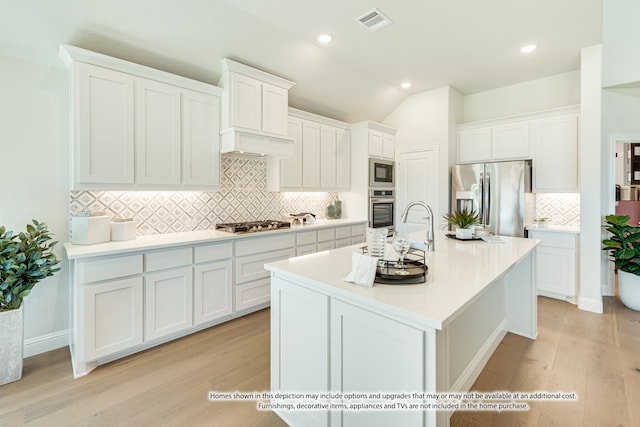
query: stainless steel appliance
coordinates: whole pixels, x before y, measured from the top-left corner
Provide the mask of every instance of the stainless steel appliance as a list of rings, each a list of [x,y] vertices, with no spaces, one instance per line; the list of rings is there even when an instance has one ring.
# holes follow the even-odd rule
[[[369,158],[369,188],[392,188],[395,186],[394,179],[394,163],[393,161],[374,158]]]
[[[259,232],[290,228],[291,226],[290,222],[273,220],[263,220],[261,221],[252,221],[244,222],[226,223],[216,224],[215,229],[217,230],[229,232],[238,234],[242,233]]]
[[[374,228],[387,228],[389,237],[395,231],[394,212],[395,198],[393,189],[369,189],[369,227]]]
[[[525,237],[525,226],[532,223],[535,216],[535,199],[531,189],[531,160],[522,161],[502,162],[456,165],[452,167],[451,180],[451,213],[466,208],[477,212],[483,225],[496,234],[501,235]]]

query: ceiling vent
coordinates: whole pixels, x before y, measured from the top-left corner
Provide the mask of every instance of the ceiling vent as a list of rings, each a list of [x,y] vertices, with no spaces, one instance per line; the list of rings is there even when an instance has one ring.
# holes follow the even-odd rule
[[[373,32],[390,25],[393,22],[387,17],[379,10],[379,9],[375,8],[370,11],[359,17],[356,20],[367,29]]]

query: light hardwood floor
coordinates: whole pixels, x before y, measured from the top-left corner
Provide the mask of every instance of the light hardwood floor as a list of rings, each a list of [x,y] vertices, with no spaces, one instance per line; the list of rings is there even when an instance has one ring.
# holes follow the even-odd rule
[[[261,391],[269,388],[269,310],[262,311],[100,367],[85,377],[73,380],[68,349],[61,349],[25,359],[23,380],[0,387],[0,426],[249,426],[286,426],[274,413],[256,410],[254,402],[209,402],[208,391]],[[530,412],[458,412],[451,418],[451,426],[640,426],[640,319],[640,313],[625,309],[615,298],[605,297],[605,315],[579,311],[574,305],[540,297],[538,312],[539,337],[535,342],[508,333],[472,388],[478,391],[510,390],[515,391],[576,391],[580,399],[575,402],[532,402]]]

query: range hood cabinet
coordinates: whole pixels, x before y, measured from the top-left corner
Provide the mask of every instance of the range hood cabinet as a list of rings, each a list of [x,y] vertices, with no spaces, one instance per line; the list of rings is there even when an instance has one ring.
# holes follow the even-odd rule
[[[293,157],[295,150],[293,138],[288,136],[288,91],[295,83],[226,58],[221,60],[222,74],[218,85],[223,88],[221,119],[221,154],[239,154],[247,156]]]

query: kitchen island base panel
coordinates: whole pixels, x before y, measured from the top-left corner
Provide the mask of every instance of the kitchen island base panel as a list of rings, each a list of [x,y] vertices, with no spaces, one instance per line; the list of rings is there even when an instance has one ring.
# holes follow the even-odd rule
[[[532,338],[536,337],[536,323],[534,266],[535,251],[531,251],[495,280],[451,317],[444,322],[441,330],[434,328],[429,320],[422,322],[413,314],[405,316],[384,310],[378,310],[365,300],[361,306],[328,286],[276,268],[272,269],[271,392],[401,392],[464,392],[468,391],[505,335],[509,331]],[[452,411],[325,411],[296,412],[275,410],[277,414],[290,425],[297,426],[448,426]]]

